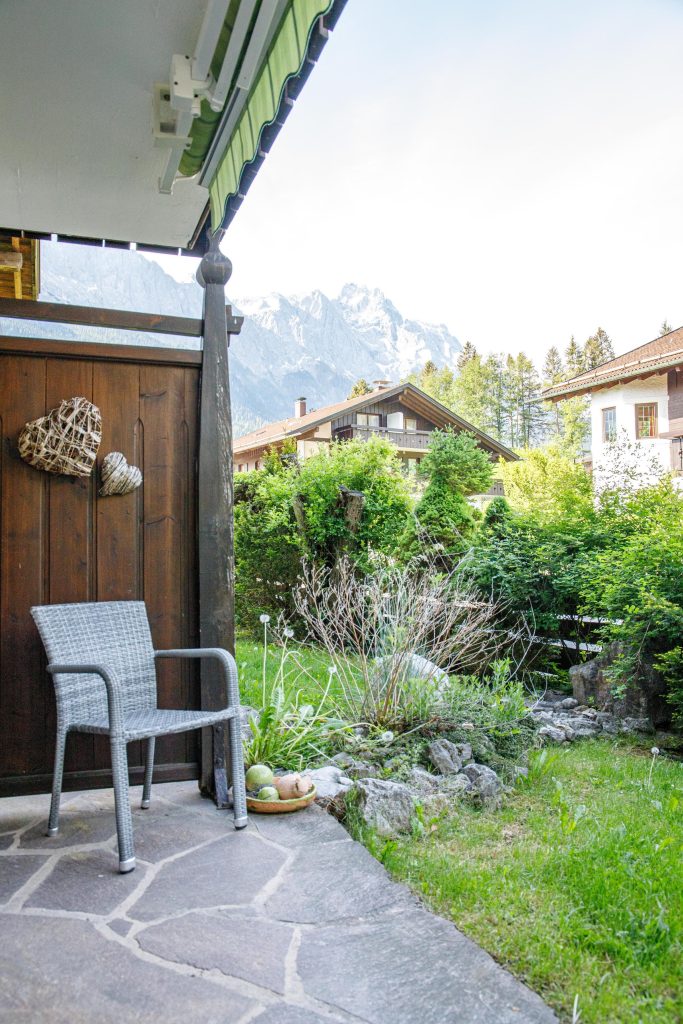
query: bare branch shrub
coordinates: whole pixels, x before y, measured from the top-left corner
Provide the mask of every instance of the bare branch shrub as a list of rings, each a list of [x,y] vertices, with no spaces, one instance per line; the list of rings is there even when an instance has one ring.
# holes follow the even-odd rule
[[[332,569],[305,562],[299,587],[294,596],[296,611],[306,627],[310,641],[326,650],[338,679],[343,711],[351,721],[402,730],[432,718],[448,698],[443,673],[482,676],[490,664],[504,656],[507,662],[517,641],[527,638],[524,623],[514,629],[501,626],[504,608],[492,599],[483,599],[456,567],[446,571],[433,555],[423,555],[403,566],[376,556],[372,574],[361,576],[351,559],[341,558]],[[416,671],[416,655],[438,666],[430,671],[421,662]]]

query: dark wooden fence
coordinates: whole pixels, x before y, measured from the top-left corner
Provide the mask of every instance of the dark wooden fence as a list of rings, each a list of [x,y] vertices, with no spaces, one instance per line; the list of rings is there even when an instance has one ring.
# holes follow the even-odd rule
[[[199,646],[197,543],[196,538],[199,389],[202,355],[197,351],[0,338],[0,796],[50,789],[55,725],[54,697],[40,641],[29,612],[32,604],[96,600],[145,599],[156,647]],[[45,414],[63,398],[85,396],[102,409],[103,435],[98,461],[109,451],[118,450],[143,471],[143,486],[128,495],[100,498],[97,471],[88,479],[49,475],[22,462],[16,448],[17,435],[25,422]],[[106,739],[79,734],[68,740],[65,784],[68,789],[110,784],[109,753]],[[159,740],[156,773],[158,779],[193,778],[199,775],[199,735],[193,732]],[[168,661],[159,665],[159,693],[161,706],[199,707],[200,685],[196,664]],[[142,752],[138,743],[130,748],[131,781],[141,781]],[[201,321],[169,321],[174,333],[200,334]],[[35,314],[38,304],[25,302],[21,311]],[[135,320],[136,330],[151,328]]]

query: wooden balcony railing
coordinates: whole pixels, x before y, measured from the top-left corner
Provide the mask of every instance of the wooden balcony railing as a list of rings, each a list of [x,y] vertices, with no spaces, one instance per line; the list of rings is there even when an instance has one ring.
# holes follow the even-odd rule
[[[359,438],[366,440],[373,435],[385,438],[398,447],[425,451],[429,446],[430,431],[414,431],[398,430],[357,425],[350,425],[335,430],[335,439],[344,439]]]

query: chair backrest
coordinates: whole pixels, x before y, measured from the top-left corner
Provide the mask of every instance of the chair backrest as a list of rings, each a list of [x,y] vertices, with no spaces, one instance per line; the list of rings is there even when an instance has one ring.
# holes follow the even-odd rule
[[[118,601],[38,606],[31,609],[50,663],[97,664],[112,672],[121,683],[125,693],[124,708],[126,712],[156,707],[156,678],[153,647],[144,601]],[[59,714],[65,725],[88,719],[107,717],[107,697],[104,681],[97,675],[58,674],[53,677]]]

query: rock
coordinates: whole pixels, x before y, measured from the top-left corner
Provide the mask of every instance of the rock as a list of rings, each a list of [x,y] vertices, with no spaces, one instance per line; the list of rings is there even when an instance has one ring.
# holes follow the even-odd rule
[[[623,733],[631,733],[635,732],[642,733],[651,733],[655,731],[649,718],[645,717],[626,717],[620,723],[620,731]]]
[[[526,779],[529,775],[529,770],[527,766],[518,765],[513,767],[512,772],[512,777],[513,783],[520,779]]]
[[[440,778],[421,768],[417,767],[413,767],[410,772],[409,776],[406,783],[412,792],[420,796],[438,791]]]
[[[467,791],[469,795],[482,804],[497,804],[500,800],[503,787],[500,779],[492,769],[484,765],[474,763],[463,767],[462,774],[471,782],[471,789]]]
[[[591,738],[599,735],[602,731],[602,726],[599,721],[583,718],[577,716],[573,721],[571,726],[574,732],[576,738],[580,737],[587,738]]]
[[[353,784],[351,779],[344,775],[340,767],[331,764],[308,772],[316,787],[318,801],[324,804],[335,799],[349,790]]]
[[[565,731],[561,728],[548,725],[544,725],[539,731],[539,735],[545,739],[554,743],[559,744],[566,742],[567,738]]]
[[[442,795],[446,796],[451,802],[462,797],[467,793],[471,791],[473,787],[471,780],[465,774],[461,773],[460,774],[443,777],[438,784],[438,792]]]
[[[579,703],[577,699],[573,697],[568,697],[563,700],[559,702],[559,706],[564,709],[573,709],[577,707]]]
[[[407,786],[401,783],[369,778],[355,782],[354,789],[358,808],[364,822],[382,836],[393,837],[411,830],[415,809],[415,799]]]
[[[560,727],[565,733],[565,737],[568,742],[572,742],[576,737],[576,733],[572,726],[563,722]]]
[[[353,756],[345,752],[341,752],[334,755],[331,760],[332,764],[342,768],[349,768],[357,763]]]
[[[574,697],[582,704],[589,704],[596,709],[612,712],[618,719],[647,717],[657,728],[667,728],[671,721],[672,708],[666,699],[666,684],[661,675],[647,658],[642,658],[637,676],[620,678],[609,671],[623,651],[618,644],[612,644],[593,660],[580,665],[572,666],[569,671]],[[615,695],[618,686],[619,695]]]
[[[448,684],[448,674],[434,662],[416,653],[397,656],[398,664],[402,678],[407,679],[416,679],[434,682],[440,688]],[[393,672],[394,668],[392,655],[378,659],[376,663],[380,672]]]
[[[601,711],[597,713],[596,721],[600,723],[603,731],[610,734],[616,734],[619,728],[617,719],[612,713]]]
[[[430,761],[439,772],[444,775],[458,773],[462,767],[463,763],[463,759],[459,746],[446,739],[438,739],[431,742],[427,752]]]
[[[378,767],[358,762],[350,766],[346,770],[346,774],[351,780],[355,780],[378,777],[380,773]]]

